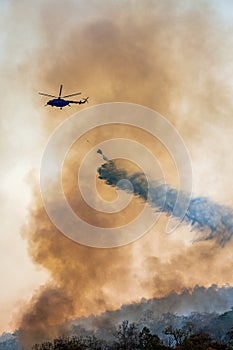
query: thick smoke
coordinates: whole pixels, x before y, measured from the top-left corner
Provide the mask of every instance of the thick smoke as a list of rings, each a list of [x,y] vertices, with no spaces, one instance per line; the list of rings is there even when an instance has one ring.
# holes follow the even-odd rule
[[[107,311],[104,313],[95,317],[92,315],[87,318],[82,318],[71,321],[71,324],[78,324],[84,328],[89,329],[99,329],[101,333],[104,324],[109,329],[124,320],[128,320],[132,322],[138,322],[139,320],[146,325],[149,320],[155,322],[163,317],[165,313],[180,315],[189,315],[195,313],[222,313],[231,309],[233,304],[233,287],[226,287],[218,288],[213,284],[210,288],[205,288],[196,286],[191,292],[188,290],[184,290],[181,294],[173,293],[159,299],[155,298],[148,300],[143,299],[138,303],[133,303],[129,305],[123,305],[120,309],[113,311]]]
[[[231,34],[211,6],[200,1],[166,0],[144,1],[62,1],[16,2],[12,0],[9,5],[11,12],[8,18],[9,26],[9,52],[16,57],[15,75],[20,86],[25,85],[37,109],[45,103],[35,94],[40,90],[54,94],[60,83],[64,83],[64,93],[76,92],[79,87],[84,95],[90,96],[90,104],[118,101],[133,102],[153,108],[170,119],[182,134],[193,158],[195,185],[201,194],[204,190],[218,199],[232,201],[232,196],[224,190],[230,188],[232,179],[228,176],[218,183],[218,190],[215,194],[215,170],[225,166],[225,174],[231,174],[232,162],[224,162],[224,153],[232,149],[232,136],[229,132],[231,124],[230,111],[232,106],[231,89],[227,81],[228,73],[226,68],[231,61],[228,52]],[[24,340],[26,345],[60,332],[60,327],[67,319],[114,309],[143,297],[162,297],[174,290],[180,294],[184,288],[194,288],[197,284],[207,287],[214,283],[221,285],[233,282],[231,242],[222,249],[212,240],[190,244],[183,241],[183,228],[177,233],[169,237],[164,234],[166,217],[162,217],[157,227],[135,244],[116,249],[102,250],[82,246],[68,239],[58,232],[45,212],[39,194],[38,184],[31,180],[35,195],[30,207],[30,218],[22,231],[28,242],[30,256],[34,262],[47,270],[50,275],[50,281],[36,292],[17,320],[17,327],[28,331]],[[73,173],[66,178],[66,191],[78,212],[94,224],[114,226],[115,222],[113,215],[98,215],[89,210],[82,201],[79,194],[74,193],[76,178]],[[87,137],[93,145],[112,137],[125,137],[147,143],[148,148],[154,144],[150,136],[146,137],[133,128],[110,128],[95,130]],[[41,107],[41,119],[44,133],[48,136],[60,122],[68,117],[71,112],[46,109]],[[91,147],[83,140],[78,140],[75,164],[80,165],[83,156]],[[194,226],[199,228],[209,223],[207,216],[201,219],[197,218],[195,211],[206,206],[205,202],[193,205],[192,213],[195,217]],[[175,172],[168,159],[158,146],[158,152],[163,160],[172,185]],[[137,197],[123,219],[127,221],[143,205]],[[102,181],[96,180],[104,196],[114,197],[115,191]],[[212,147],[216,141],[216,135],[221,146],[213,155]],[[204,181],[205,166],[208,167],[209,179]],[[229,217],[223,216],[223,225],[229,225]],[[61,205],[55,199],[53,204],[56,209]],[[167,189],[161,188],[162,199]],[[24,50],[23,42],[27,43],[27,50]],[[7,102],[12,105],[12,95]]]
[[[163,212],[191,225],[193,229],[197,230],[199,233],[199,239],[206,239],[204,240],[214,239],[222,245],[232,238],[233,232],[233,210],[225,206],[213,202],[207,198],[201,197],[192,198],[183,218],[184,207],[189,200],[188,194],[182,193],[178,202],[177,203],[178,194],[177,190],[173,189],[168,185],[159,183],[155,181],[148,182],[145,174],[141,173],[136,173],[129,175],[125,169],[118,169],[114,161],[110,161],[102,165],[98,170],[99,178],[105,180],[108,185],[116,186],[121,189],[131,192],[131,186],[129,189],[129,183],[133,186],[133,193],[145,200],[149,204],[157,209],[158,211]],[[130,181],[128,182],[122,182],[124,179]]]

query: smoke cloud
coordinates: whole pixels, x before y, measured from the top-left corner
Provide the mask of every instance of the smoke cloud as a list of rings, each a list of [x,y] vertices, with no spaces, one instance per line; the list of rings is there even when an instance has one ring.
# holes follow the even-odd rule
[[[9,5],[8,22],[8,55],[14,55],[18,84],[27,87],[28,95],[38,109],[46,102],[37,94],[37,90],[55,94],[61,82],[64,86],[64,93],[76,92],[78,88],[86,96],[90,96],[89,104],[123,101],[141,104],[156,110],[170,120],[181,134],[190,152],[193,162],[195,192],[203,195],[203,199],[193,200],[184,219],[198,230],[203,229],[204,240],[191,245],[192,235],[184,225],[172,235],[165,235],[166,215],[162,215],[156,227],[134,244],[114,249],[95,249],[80,245],[63,236],[54,226],[47,215],[40,197],[38,182],[34,179],[30,179],[33,195],[29,210],[29,217],[21,232],[27,241],[30,257],[34,263],[46,269],[50,277],[48,283],[38,289],[15,321],[16,326],[27,331],[22,338],[26,347],[49,336],[54,336],[61,331],[61,326],[67,319],[115,309],[126,303],[152,297],[163,297],[173,290],[180,294],[184,288],[192,289],[197,285],[208,287],[214,283],[219,286],[233,283],[231,241],[221,247],[213,240],[208,238],[216,237],[222,245],[231,235],[231,213],[228,208],[213,202],[232,204],[231,184],[232,162],[224,160],[232,151],[232,87],[228,79],[232,61],[230,53],[232,31],[210,2],[174,0],[156,1],[79,1],[63,1],[16,2],[12,0]],[[76,142],[76,148],[65,171],[64,187],[68,198],[79,215],[94,225],[103,226],[114,226],[131,220],[145,205],[141,198],[135,198],[126,210],[117,217],[92,211],[83,201],[76,187],[76,172],[90,146],[114,137],[130,138],[144,144],[162,160],[170,187],[155,188],[156,205],[167,214],[171,212],[175,196],[176,172],[170,157],[159,143],[135,128],[112,126],[94,130]],[[41,108],[39,130],[47,137],[59,123],[69,117],[71,112]],[[117,192],[97,178],[97,186],[103,197],[112,200]],[[144,177],[136,175],[130,179],[140,187],[136,192],[145,200],[147,194],[141,191]],[[53,204],[57,211],[60,205],[54,193]],[[86,106],[74,107],[71,111],[76,111]],[[162,206],[163,201],[165,193],[169,195]],[[225,170],[223,174],[218,173],[220,168]]]
[[[119,309],[115,311],[108,311],[95,317],[91,316],[86,318],[77,319],[70,323],[77,325],[77,324],[87,329],[98,329],[100,334],[104,332],[103,325],[105,325],[107,331],[112,328],[124,320],[128,320],[131,322],[137,322],[141,321],[142,325],[146,324],[150,327],[153,327],[155,322],[161,320],[165,314],[185,315],[189,315],[193,313],[217,313],[222,313],[232,308],[233,298],[232,291],[232,287],[226,287],[218,288],[214,285],[210,286],[212,287],[206,288],[196,286],[191,292],[188,290],[184,290],[181,294],[171,293],[164,297],[158,299],[156,298],[148,300],[142,299],[139,303],[135,303],[128,305],[124,305]]]

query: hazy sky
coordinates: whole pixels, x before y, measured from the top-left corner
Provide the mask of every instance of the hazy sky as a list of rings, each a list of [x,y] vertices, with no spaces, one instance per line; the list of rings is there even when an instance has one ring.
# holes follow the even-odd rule
[[[66,93],[79,90],[90,96],[90,105],[115,101],[133,102],[151,107],[167,117],[180,132],[191,155],[194,175],[194,192],[233,207],[232,178],[233,167],[232,156],[233,105],[232,101],[233,79],[233,57],[232,44],[233,2],[229,0],[176,1],[150,0],[144,2],[129,0],[110,1],[104,0],[86,2],[79,0],[74,1],[24,0],[0,0],[0,39],[1,103],[0,107],[1,119],[0,129],[1,133],[1,175],[0,194],[1,198],[0,267],[1,284],[0,303],[0,332],[12,329],[9,322],[23,302],[31,297],[34,290],[49,278],[49,273],[40,266],[33,263],[27,252],[27,240],[23,238],[24,226],[28,224],[30,201],[34,196],[28,179],[34,176],[37,182],[42,153],[48,137],[57,125],[83,106],[55,112],[42,107],[47,100],[36,94],[41,90],[53,94],[57,92],[60,82],[64,83]],[[160,68],[164,57],[168,63],[161,74]],[[162,92],[152,94],[151,87]],[[153,42],[153,32],[157,35]],[[160,45],[155,46],[159,38]]]

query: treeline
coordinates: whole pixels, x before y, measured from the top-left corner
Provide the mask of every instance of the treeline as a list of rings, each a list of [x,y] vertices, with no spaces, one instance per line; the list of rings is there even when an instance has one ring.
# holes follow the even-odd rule
[[[228,332],[225,335],[224,339],[220,340],[215,339],[210,335],[202,331],[194,331],[192,324],[186,324],[185,327],[179,328],[175,328],[171,326],[166,327],[163,332],[166,337],[162,341],[157,334],[153,334],[149,328],[145,327],[140,330],[137,325],[126,320],[120,323],[113,333],[113,336],[112,340],[106,340],[97,338],[96,335],[64,337],[59,338],[39,344],[35,344],[32,348],[32,350],[166,350],[171,349],[184,350],[228,350],[233,349],[233,328]]]

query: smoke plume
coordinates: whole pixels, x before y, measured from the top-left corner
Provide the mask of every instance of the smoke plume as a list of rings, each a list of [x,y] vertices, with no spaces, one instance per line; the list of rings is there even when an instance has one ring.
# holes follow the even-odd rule
[[[162,319],[164,314],[177,315],[188,315],[196,313],[204,314],[211,313],[222,313],[231,309],[232,308],[233,300],[232,287],[226,287],[218,288],[214,285],[210,286],[212,287],[206,288],[196,286],[191,292],[188,290],[184,290],[181,294],[171,293],[164,297],[158,299],[156,298],[148,300],[143,299],[138,303],[133,303],[129,305],[123,305],[120,309],[113,311],[107,311],[104,313],[95,317],[91,316],[87,318],[76,319],[70,323],[72,324],[79,325],[86,329],[99,329],[100,333],[106,331],[102,329],[104,324],[107,330],[115,326],[124,320],[128,320],[131,322],[136,322],[141,321],[142,325],[147,324],[150,328],[154,324],[148,324],[149,322],[154,323]]]

